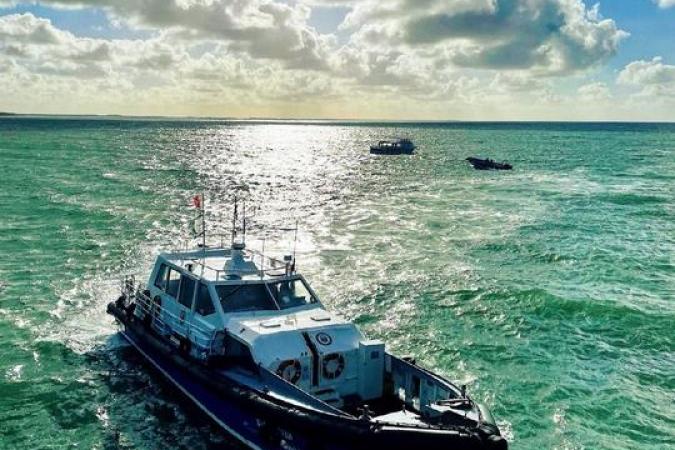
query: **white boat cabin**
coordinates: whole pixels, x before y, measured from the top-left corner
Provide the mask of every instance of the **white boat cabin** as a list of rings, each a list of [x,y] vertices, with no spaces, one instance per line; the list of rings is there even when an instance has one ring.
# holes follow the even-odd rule
[[[316,294],[301,275],[294,272],[291,257],[284,261],[266,259],[263,255],[247,251],[242,243],[236,243],[229,249],[198,249],[194,251],[162,254],[158,257],[144,293],[139,295],[135,314],[182,351],[197,359],[219,359],[228,363],[260,365],[306,392],[338,408],[346,398],[356,397],[362,401],[382,397],[385,350],[383,342],[367,340],[355,325],[325,310]]]

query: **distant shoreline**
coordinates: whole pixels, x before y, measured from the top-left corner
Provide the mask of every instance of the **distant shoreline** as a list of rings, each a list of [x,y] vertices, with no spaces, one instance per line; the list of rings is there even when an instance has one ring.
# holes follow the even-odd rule
[[[400,124],[404,125],[419,124],[590,124],[629,124],[674,125],[675,121],[635,121],[613,120],[589,120],[585,121],[573,120],[493,120],[449,119],[364,119],[342,118],[290,118],[268,117],[223,117],[201,116],[145,116],[102,114],[39,114],[4,112],[0,112],[0,118],[37,119],[84,120],[152,121],[193,122],[233,122],[256,123],[284,123],[307,124]]]

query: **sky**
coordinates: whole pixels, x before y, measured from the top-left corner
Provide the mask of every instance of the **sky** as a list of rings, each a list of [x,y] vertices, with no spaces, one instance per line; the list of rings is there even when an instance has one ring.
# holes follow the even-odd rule
[[[70,114],[101,114],[259,118],[290,118],[392,120],[587,120],[675,121],[675,0],[608,0],[602,3],[579,0],[67,0],[32,1],[0,0],[0,112]]]

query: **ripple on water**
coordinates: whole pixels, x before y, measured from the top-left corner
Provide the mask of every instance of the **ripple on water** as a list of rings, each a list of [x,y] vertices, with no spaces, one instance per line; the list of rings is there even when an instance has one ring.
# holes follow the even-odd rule
[[[4,133],[2,177],[9,189],[0,190],[0,249],[11,257],[0,263],[0,433],[7,448],[79,446],[85,448],[234,448],[234,444],[171,394],[114,333],[114,324],[104,313],[105,304],[116,296],[115,281],[122,273],[145,273],[161,248],[179,247],[190,238],[185,226],[194,213],[185,205],[192,194],[206,192],[211,235],[217,240],[228,232],[231,199],[236,194],[261,208],[250,223],[255,232],[276,223],[301,225],[298,241],[299,266],[329,306],[356,320],[372,336],[382,338],[399,354],[416,354],[421,363],[467,385],[471,394],[492,408],[501,428],[515,449],[668,448],[675,428],[672,411],[675,372],[673,322],[675,290],[672,256],[675,251],[672,186],[673,160],[672,129],[630,131],[630,126],[498,125],[451,124],[426,126],[244,124],[167,122],[45,121],[38,127],[24,122],[19,133]],[[376,158],[367,154],[368,141],[395,134],[414,135],[421,148],[415,157]],[[516,163],[513,173],[482,173],[471,170],[463,159],[473,152]],[[265,248],[281,252],[291,248],[289,237],[269,230]]]

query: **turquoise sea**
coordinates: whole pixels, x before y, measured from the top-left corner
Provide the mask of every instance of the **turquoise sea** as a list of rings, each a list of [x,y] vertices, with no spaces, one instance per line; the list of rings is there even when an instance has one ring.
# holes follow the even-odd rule
[[[190,196],[205,192],[212,243],[228,232],[232,199],[235,194],[258,207],[248,245],[258,247],[264,234],[268,250],[288,251],[292,239],[269,228],[299,222],[298,265],[328,306],[355,320],[372,337],[385,339],[393,352],[416,355],[419,362],[467,385],[470,394],[489,405],[514,449],[675,449],[675,124],[472,123],[404,123],[249,122],[15,117],[0,120],[0,449],[226,449],[238,447],[164,385],[118,337],[104,306],[117,296],[117,281],[123,274],[145,274],[159,249],[180,246],[189,240]],[[412,136],[420,148],[415,156],[370,157],[367,146],[380,137]],[[463,160],[475,153],[514,163],[512,172],[477,172]]]

